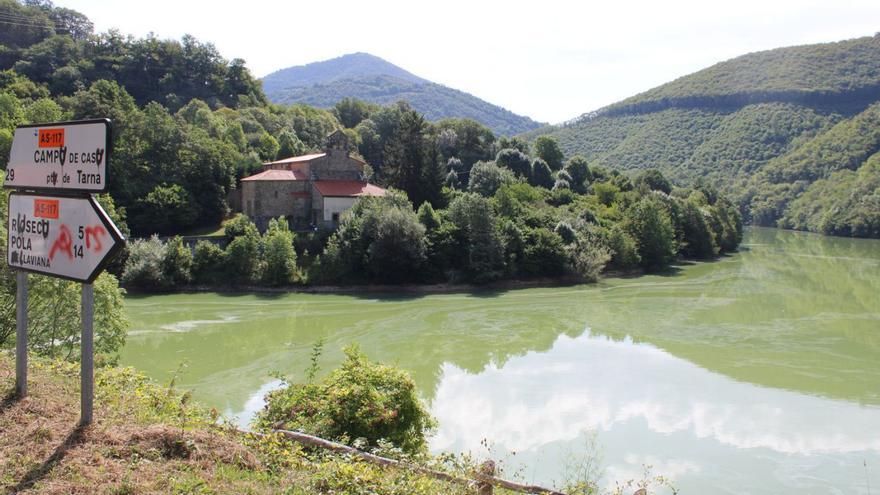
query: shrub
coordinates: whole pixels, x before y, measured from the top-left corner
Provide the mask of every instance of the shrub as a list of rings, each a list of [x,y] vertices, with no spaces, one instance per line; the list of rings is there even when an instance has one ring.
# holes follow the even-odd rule
[[[569,247],[569,258],[572,269],[578,275],[585,281],[592,282],[598,280],[599,276],[611,258],[610,251],[605,247],[597,243],[591,242],[581,238],[580,240]]]
[[[448,218],[457,230],[456,240],[460,242],[456,247],[457,256],[454,265],[466,270],[471,279],[478,282],[493,280],[501,276],[504,268],[504,247],[499,235],[497,223],[490,202],[485,198],[479,195],[471,193],[456,197],[451,203],[447,211]]]
[[[549,189],[554,185],[554,180],[550,166],[542,158],[536,158],[532,163],[532,167],[531,174],[529,178],[529,183],[534,186]]]
[[[640,266],[641,260],[638,251],[638,247],[634,238],[625,230],[619,226],[614,226],[610,231],[608,238],[608,245],[611,252],[611,258],[610,263],[614,268],[622,270],[630,270]]]
[[[383,281],[396,282],[419,278],[420,270],[426,259],[425,228],[419,221],[411,209],[395,208],[389,208],[377,216],[373,229],[371,241],[367,249],[368,261],[368,271],[374,279]]]
[[[255,224],[245,215],[240,213],[224,224],[224,235],[231,238],[234,238],[245,234],[252,225],[255,229],[256,228]]]
[[[668,265],[674,258],[676,253],[674,228],[666,210],[658,200],[652,197],[646,197],[625,211],[624,226],[636,241],[642,266],[649,270],[659,269]]]
[[[515,182],[514,174],[509,170],[500,167],[493,162],[485,162],[481,161],[474,164],[470,173],[470,180],[468,190],[479,194],[485,197],[493,196],[501,186]]]
[[[128,256],[122,274],[122,280],[124,284],[145,288],[159,288],[167,286],[163,268],[164,248],[158,236],[154,235],[148,239],[137,239],[128,246]]]
[[[297,272],[297,256],[293,245],[294,235],[289,229],[287,221],[283,217],[270,220],[267,230],[263,237],[265,264],[263,280],[270,285],[284,285],[294,282]]]
[[[363,438],[370,446],[378,446],[380,440],[386,440],[408,453],[420,453],[426,449],[425,435],[434,427],[435,422],[419,399],[414,381],[405,371],[381,364],[373,363],[354,345],[345,349],[346,361],[319,383],[294,384],[288,383],[286,387],[268,394],[266,408],[257,416],[257,428],[268,429],[280,423],[282,428],[298,430],[324,438],[350,443]]]
[[[192,279],[192,273],[193,255],[189,248],[184,244],[183,240],[180,236],[176,236],[165,243],[163,253],[162,264],[162,270],[164,282],[170,286],[189,283]]]
[[[553,276],[563,274],[567,258],[561,236],[550,230],[543,227],[526,231],[521,268],[524,274],[539,276]]]
[[[262,244],[260,236],[252,222],[245,226],[244,233],[234,238],[226,248],[226,256],[228,263],[228,271],[234,281],[240,283],[251,283],[259,280],[262,270]]]
[[[193,278],[198,282],[207,282],[211,283],[220,282],[224,277],[226,258],[225,252],[217,245],[212,242],[203,240],[196,243],[194,250],[192,269]]]

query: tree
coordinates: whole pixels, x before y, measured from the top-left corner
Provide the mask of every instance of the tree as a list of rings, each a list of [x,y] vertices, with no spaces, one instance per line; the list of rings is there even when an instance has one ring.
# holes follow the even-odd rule
[[[526,230],[521,268],[524,274],[532,276],[545,276],[549,277],[561,275],[564,271],[567,258],[562,238],[554,232],[546,228],[539,228]]]
[[[277,140],[267,132],[263,132],[259,140],[258,153],[261,159],[265,161],[271,161],[277,158],[280,146]]]
[[[662,269],[672,262],[676,254],[674,229],[666,209],[654,198],[649,196],[643,198],[625,211],[624,227],[634,238],[637,245],[642,267],[648,270]]]
[[[535,143],[535,155],[546,162],[553,172],[562,169],[563,163],[564,155],[556,139],[550,136],[544,135],[538,137]]]
[[[563,170],[569,174],[571,187],[574,191],[580,194],[585,194],[588,186],[593,177],[586,159],[580,155],[576,155],[567,161]]]
[[[395,132],[386,146],[383,173],[387,184],[405,191],[412,202],[418,204],[427,201],[439,206],[442,196],[445,173],[435,141],[428,138],[429,125],[419,113],[411,109],[403,112],[397,132]]]
[[[226,254],[217,244],[204,240],[196,242],[193,255],[192,273],[195,281],[200,282],[217,283],[225,280]]]
[[[554,183],[552,172],[546,161],[540,158],[536,158],[532,163],[532,170],[529,179],[529,183],[537,187],[542,187],[546,189],[549,189],[553,187]]]
[[[494,162],[477,162],[470,171],[470,180],[468,188],[469,192],[474,192],[486,197],[493,196],[501,186],[515,182],[515,177],[511,171],[497,166]]]
[[[636,176],[635,183],[635,187],[643,188],[649,191],[660,191],[666,194],[670,194],[672,190],[672,186],[668,179],[657,169],[651,168],[641,172]]]
[[[148,239],[138,239],[128,245],[128,254],[121,278],[126,285],[134,286],[149,289],[164,288],[168,286],[163,263],[165,249],[157,236],[154,235]]]
[[[180,236],[176,236],[166,242],[164,248],[161,263],[163,278],[164,282],[169,286],[176,286],[189,283],[192,279],[192,272],[193,256],[188,246],[184,244],[183,240]]]
[[[457,243],[456,250],[460,255],[453,263],[458,267],[463,268],[471,279],[480,282],[488,281],[498,278],[503,274],[504,266],[504,249],[491,205],[485,197],[474,193],[460,194],[450,203],[447,214],[450,221],[457,229],[455,236]]]
[[[280,158],[285,158],[299,156],[303,155],[306,151],[305,146],[292,130],[284,129],[279,135],[278,141],[279,145],[279,150],[277,156]]]
[[[388,208],[375,218],[375,224],[372,228],[372,238],[367,249],[368,265],[368,271],[373,279],[385,282],[398,282],[419,278],[419,274],[426,259],[425,229],[411,209],[397,208]]]
[[[294,236],[290,230],[284,217],[270,220],[267,231],[264,233],[263,240],[265,255],[265,269],[262,280],[271,285],[286,285],[294,282],[297,274],[297,257],[293,246]]]
[[[199,218],[199,207],[195,202],[191,194],[178,184],[169,185],[164,183],[157,186],[139,202],[133,219],[139,230],[143,226],[149,226],[152,232],[163,234],[178,232],[192,227]]]
[[[531,174],[531,162],[528,156],[516,149],[510,148],[500,150],[496,156],[495,163],[512,171],[516,175],[528,179]]]
[[[368,118],[376,106],[355,98],[346,97],[336,103],[333,108],[333,114],[345,128],[355,128],[359,123]]]
[[[228,272],[232,281],[239,283],[253,283],[260,280],[263,270],[262,242],[258,231],[252,223],[245,226],[243,233],[232,240],[226,248],[226,256],[228,263]]]

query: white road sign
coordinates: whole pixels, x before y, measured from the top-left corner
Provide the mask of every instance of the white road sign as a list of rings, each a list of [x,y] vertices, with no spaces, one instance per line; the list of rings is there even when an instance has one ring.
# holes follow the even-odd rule
[[[107,163],[109,159],[111,141],[110,122],[107,118],[81,121],[19,126],[15,131],[5,178],[4,187],[23,189],[43,189],[99,193],[107,190]]]
[[[11,268],[25,270],[88,283],[92,282],[124,244],[122,235],[93,197],[81,198],[12,193],[9,198],[8,239],[7,262]]]

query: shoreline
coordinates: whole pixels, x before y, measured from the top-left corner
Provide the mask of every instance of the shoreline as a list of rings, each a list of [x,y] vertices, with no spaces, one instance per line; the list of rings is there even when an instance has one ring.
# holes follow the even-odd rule
[[[131,295],[155,295],[189,293],[259,294],[336,294],[343,295],[376,294],[428,295],[437,294],[457,294],[487,292],[496,292],[519,289],[553,287],[568,287],[578,285],[595,284],[574,276],[527,279],[512,279],[496,281],[484,284],[452,283],[414,284],[385,284],[300,286],[296,285],[276,287],[271,287],[256,285],[187,285],[165,290],[145,290],[141,288],[121,286]],[[616,277],[637,276],[641,273],[614,272],[605,275]]]

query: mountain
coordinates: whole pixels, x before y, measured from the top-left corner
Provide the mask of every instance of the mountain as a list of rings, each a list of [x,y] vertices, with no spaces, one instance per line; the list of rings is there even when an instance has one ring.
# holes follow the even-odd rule
[[[877,188],[880,145],[880,95],[880,34],[846,41],[783,48],[747,54],[691,74],[557,126],[548,126],[523,135],[529,139],[544,134],[556,137],[567,156],[582,154],[592,165],[626,171],[657,167],[679,184],[689,184],[699,179],[708,181],[737,199],[746,219],[755,224],[810,230],[824,233],[880,238],[880,192]]]
[[[473,119],[487,126],[496,134],[509,136],[538,128],[542,125],[527,117],[518,115],[464,92],[431,82],[414,75],[378,57],[364,53],[354,53],[330,60],[284,69],[271,73],[262,79],[264,92],[271,101],[285,104],[300,103],[327,108],[331,107],[345,97],[351,97],[378,104],[388,104],[404,99],[430,120],[438,120],[451,117]]]

